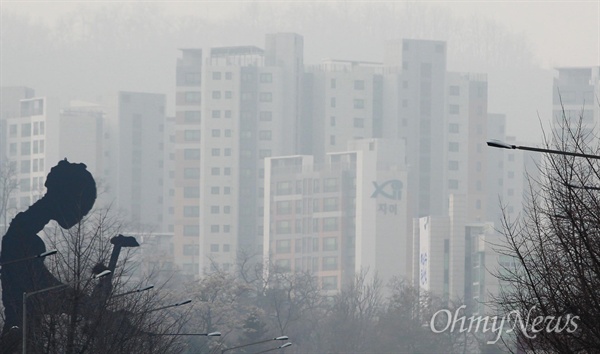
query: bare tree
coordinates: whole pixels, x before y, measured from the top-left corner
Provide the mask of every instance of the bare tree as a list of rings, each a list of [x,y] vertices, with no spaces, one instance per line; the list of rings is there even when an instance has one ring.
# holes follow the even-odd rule
[[[0,233],[3,235],[6,231],[11,212],[9,203],[11,198],[18,188],[19,186],[17,178],[17,169],[16,164],[12,163],[8,160],[1,160],[0,163],[0,224],[3,226],[0,229]]]
[[[519,349],[542,350],[564,353],[596,352],[600,346],[600,187],[600,160],[595,158],[557,154],[545,154],[539,166],[540,177],[536,180],[529,178],[530,197],[526,200],[523,214],[519,220],[504,220],[503,233],[506,239],[506,244],[499,246],[499,252],[512,262],[506,262],[497,275],[501,282],[503,291],[496,300],[504,313],[518,312],[524,324],[517,323],[516,329],[520,329],[517,339]],[[579,120],[567,116],[563,110],[562,120],[544,140],[546,148],[561,151],[600,156],[600,148],[590,126],[584,125],[582,113]],[[541,316],[545,322],[536,324],[532,320]]]

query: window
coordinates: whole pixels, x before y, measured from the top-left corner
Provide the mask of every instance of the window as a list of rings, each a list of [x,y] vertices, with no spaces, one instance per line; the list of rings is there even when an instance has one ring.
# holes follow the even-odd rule
[[[335,116],[331,116],[330,119],[330,126],[334,127],[335,125],[336,127],[336,118]]]
[[[219,244],[211,244],[210,247],[210,252],[219,252]]]
[[[224,151],[224,156],[231,156],[231,148],[225,148]]]
[[[459,143],[455,142],[450,142],[449,145],[449,151],[452,152],[458,152],[459,150]]]
[[[331,198],[324,198],[323,203],[323,211],[337,211],[338,209],[338,198],[334,197],[329,197]]]
[[[292,183],[289,181],[281,181],[277,183],[277,186],[276,191],[277,195],[288,195],[292,193]]]
[[[459,106],[457,105],[452,104],[450,105],[449,106],[449,113],[452,114],[459,114]]]
[[[451,189],[458,189],[459,187],[459,185],[458,180],[452,179],[448,181],[448,188]]]
[[[364,128],[364,119],[362,118],[354,118],[354,127],[357,128]]]
[[[12,137],[16,137],[17,135],[18,128],[16,124],[11,124],[9,128],[9,136]]]
[[[30,142],[22,142],[21,145],[21,156],[31,155],[31,146]]]
[[[330,82],[330,87],[332,88],[336,88],[336,79],[331,79]]]
[[[188,187],[184,187],[184,198],[198,198],[200,195],[200,191],[199,187],[193,186],[186,186]]]
[[[337,257],[331,256],[333,257],[323,257],[322,270],[326,271],[329,270],[337,270],[338,267],[337,262]]]
[[[216,175],[220,175],[220,168],[216,167],[212,167],[211,170],[211,175],[215,176]]]
[[[228,233],[230,232],[231,228],[231,226],[229,225],[223,225],[223,232]]]
[[[224,194],[229,195],[231,192],[231,188],[229,187],[224,187]]]
[[[214,156],[220,156],[220,149],[218,148],[212,148],[211,151],[211,155]]]
[[[224,134],[225,137],[231,137],[231,130],[229,129],[225,129]]]
[[[279,271],[290,271],[291,269],[290,259],[279,259],[275,260],[275,266],[281,270]]]
[[[337,192],[338,188],[338,182],[337,178],[325,178],[323,182],[323,191],[326,192]]]
[[[271,83],[272,81],[272,74],[270,73],[261,73],[260,76],[260,82],[263,83]]]
[[[459,165],[458,161],[449,161],[448,169],[451,170],[455,171],[459,169]]]
[[[217,71],[213,72],[212,73],[212,79],[215,80],[221,80],[221,72],[215,72]]]
[[[334,217],[329,217],[327,218],[323,218],[323,231],[337,231],[338,229],[338,218]]]
[[[185,130],[184,135],[185,142],[186,141],[200,141],[200,138],[201,134],[200,130]]]
[[[365,105],[364,99],[354,99],[353,104],[355,109],[364,109]]]
[[[27,137],[31,136],[31,124],[29,123],[23,123],[21,126],[21,137]]]
[[[223,247],[223,252],[230,252],[230,244],[224,244]]]
[[[192,255],[199,255],[199,250],[198,245],[185,244],[184,246],[183,244],[183,255],[191,256]]]
[[[226,214],[230,214],[231,212],[231,207],[229,206],[224,206],[223,211]]]
[[[322,277],[322,289],[325,290],[337,290],[337,276],[326,276]]]
[[[219,214],[220,212],[220,207],[218,206],[211,206],[211,214]]]
[[[335,145],[336,143],[335,135],[330,135],[330,145]]]
[[[272,152],[271,151],[270,149],[260,149],[259,152],[259,158],[263,158],[270,157]]]
[[[279,234],[286,234],[291,233],[291,222],[288,220],[280,220],[276,221],[276,232]]]
[[[221,131],[218,129],[212,129],[211,134],[212,137],[220,137],[220,135]]]
[[[184,149],[184,160],[199,160],[200,158],[200,149]]]
[[[333,96],[330,100],[330,106],[334,108],[335,106],[336,108],[336,98],[334,97]]]
[[[186,92],[185,95],[185,102],[188,103],[200,103],[201,101],[201,92],[191,91],[193,92]]]
[[[224,170],[224,175],[231,175],[231,168],[227,167],[225,167]]]
[[[323,238],[323,251],[337,251],[338,246],[337,245],[337,238],[335,237],[325,237],[327,238]]]
[[[220,118],[221,116],[221,111],[217,110],[213,110],[211,114],[212,116],[212,118]]]
[[[211,230],[210,228],[211,233],[218,233],[220,229],[220,226],[218,225],[211,225]]]
[[[452,96],[459,96],[460,94],[460,87],[458,86],[452,85],[454,86],[449,86],[449,95]]]
[[[291,213],[292,209],[292,202],[290,201],[277,201],[276,204],[276,211],[278,215],[286,215]]]
[[[232,99],[232,91],[225,91],[225,99]]]
[[[201,111],[185,111],[184,115],[184,119],[185,123],[196,123],[201,121]]]
[[[183,232],[184,236],[199,236],[199,225],[184,225]]]
[[[212,91],[212,99],[221,99],[221,92],[219,91]]]
[[[272,132],[269,130],[262,130],[260,131],[259,132],[259,140],[271,140],[272,138]]]
[[[21,160],[20,171],[20,172],[25,174],[30,172],[31,165],[30,160],[23,160],[22,162]]]
[[[459,124],[455,123],[450,123],[448,129],[449,132],[452,133],[459,133]]]
[[[187,179],[199,178],[200,176],[200,172],[199,168],[185,168],[184,171],[184,178]]]
[[[291,251],[291,244],[290,240],[277,240],[276,243],[276,253],[290,253]]]
[[[232,111],[230,110],[225,110],[225,118],[231,118],[232,116]]]
[[[272,102],[272,93],[268,92],[261,92],[259,95],[259,101],[262,102]]]
[[[225,75],[226,80],[232,80],[232,72],[226,72]]]
[[[354,89],[357,90],[364,90],[365,88],[365,84],[364,80],[355,80],[354,83]]]
[[[198,217],[199,215],[199,207],[197,206],[184,206],[184,210],[183,208],[184,213],[184,217]]]
[[[272,112],[270,111],[260,111],[259,116],[259,120],[262,121],[272,121]]]

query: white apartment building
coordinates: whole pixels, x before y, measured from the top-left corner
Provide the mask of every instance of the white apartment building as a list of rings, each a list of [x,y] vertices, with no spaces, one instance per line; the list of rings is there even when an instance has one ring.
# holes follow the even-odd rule
[[[262,225],[264,158],[291,152],[298,148],[298,127],[301,123],[300,91],[303,68],[303,41],[301,36],[290,33],[279,33],[266,36],[266,49],[250,46],[212,48],[203,60],[201,50],[186,49],[178,63],[178,91],[175,156],[176,160],[174,237],[176,258],[186,273],[196,275],[216,269],[233,270],[238,250],[253,255],[259,254],[262,249]]]

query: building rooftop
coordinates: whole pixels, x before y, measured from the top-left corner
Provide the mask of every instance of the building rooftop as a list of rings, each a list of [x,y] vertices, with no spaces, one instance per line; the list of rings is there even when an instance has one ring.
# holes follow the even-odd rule
[[[211,57],[224,57],[228,56],[249,55],[260,55],[264,54],[264,50],[255,46],[233,46],[231,47],[221,47],[211,48]]]

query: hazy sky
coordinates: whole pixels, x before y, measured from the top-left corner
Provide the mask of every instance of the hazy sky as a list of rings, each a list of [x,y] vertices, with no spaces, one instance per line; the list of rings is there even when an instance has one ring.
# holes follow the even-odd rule
[[[482,0],[478,1],[419,1],[434,5],[438,5],[448,8],[454,15],[468,19],[474,16],[489,18],[510,28],[514,33],[523,34],[528,38],[540,63],[546,68],[561,66],[585,66],[598,65],[600,61],[600,0],[576,1],[497,1]],[[91,9],[98,6],[105,6],[109,3],[132,3],[144,1],[114,1],[110,0],[98,1],[93,0],[83,1],[33,1],[21,0],[17,1],[3,0],[1,2],[2,11],[10,11],[28,15],[52,25],[58,17],[84,5]],[[238,15],[240,1],[217,1],[190,0],[186,1],[147,1],[163,7],[166,15],[193,15],[215,20],[221,20]]]

